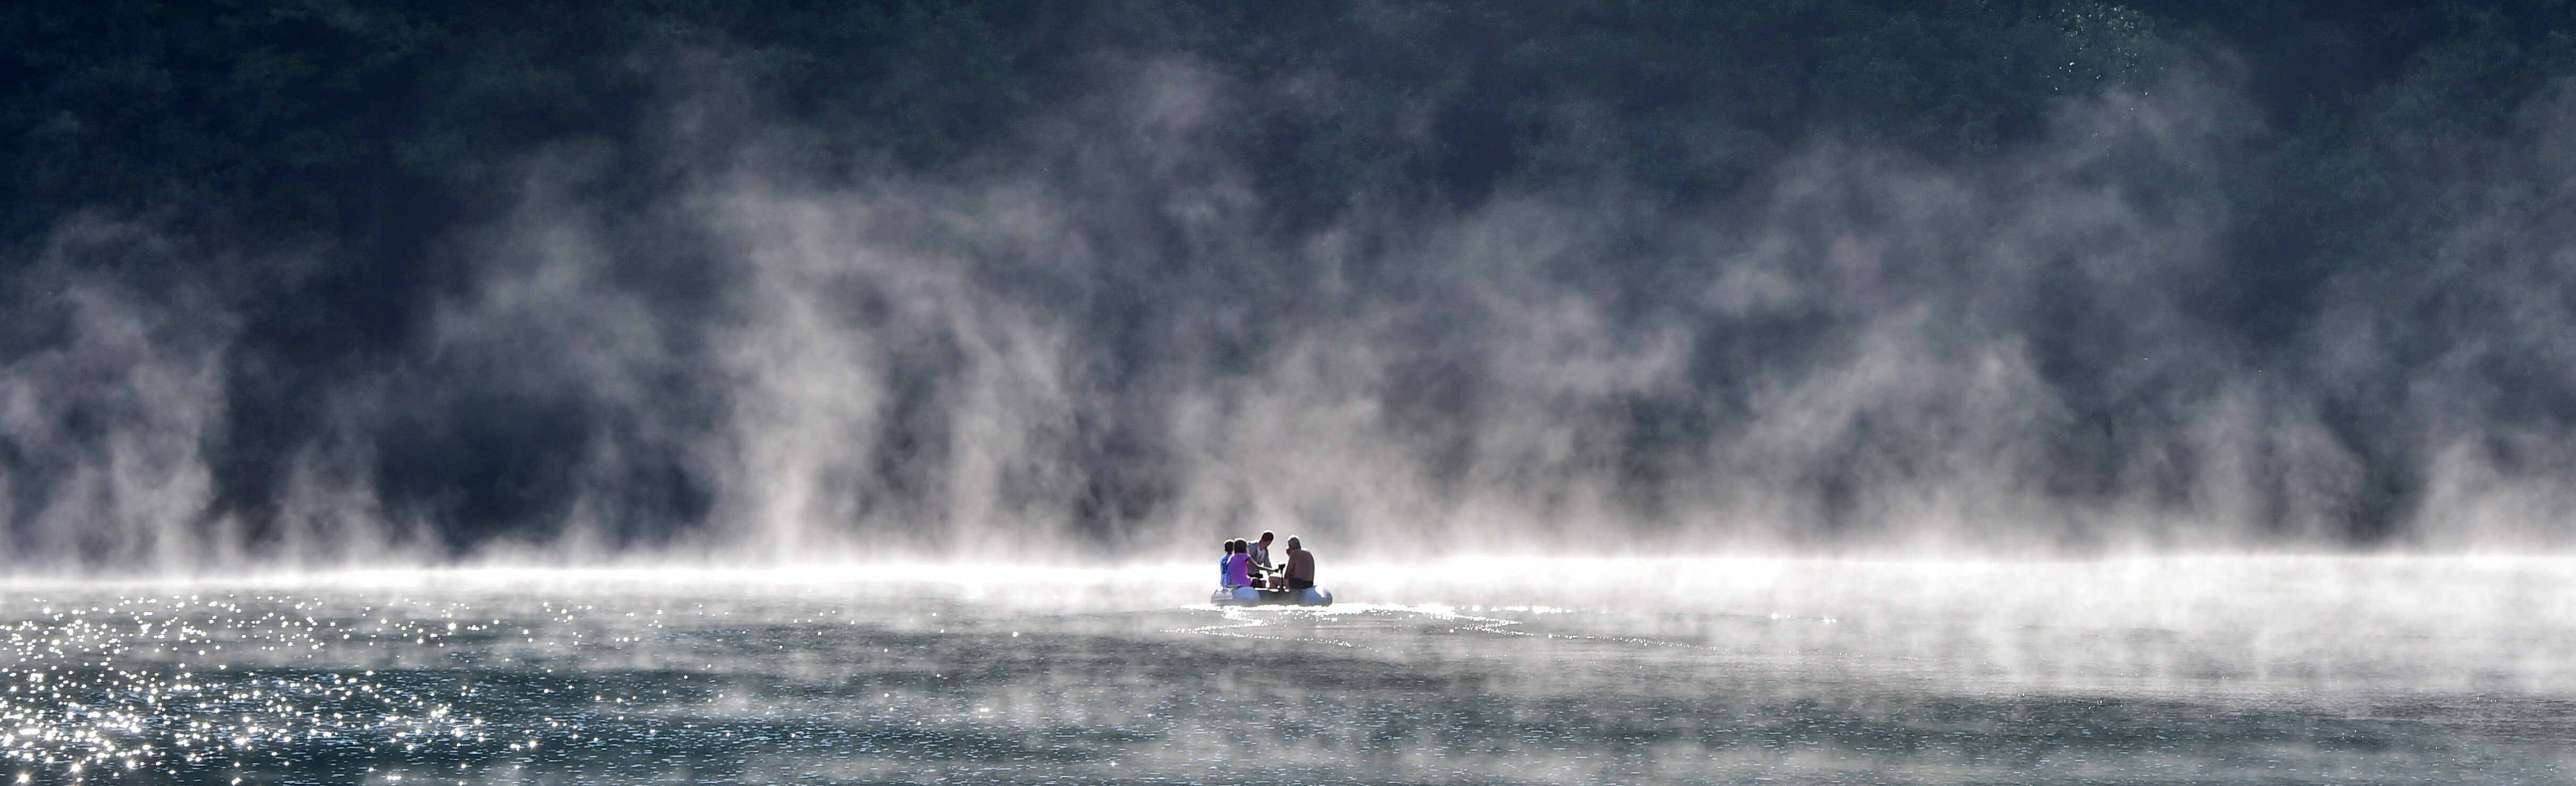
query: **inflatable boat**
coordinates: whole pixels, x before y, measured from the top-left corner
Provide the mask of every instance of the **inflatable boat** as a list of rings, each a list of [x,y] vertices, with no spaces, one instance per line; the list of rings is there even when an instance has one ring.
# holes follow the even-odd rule
[[[1301,590],[1270,590],[1251,587],[1218,588],[1211,597],[1211,604],[1219,606],[1284,605],[1311,606],[1330,606],[1334,601],[1330,592],[1319,587]]]

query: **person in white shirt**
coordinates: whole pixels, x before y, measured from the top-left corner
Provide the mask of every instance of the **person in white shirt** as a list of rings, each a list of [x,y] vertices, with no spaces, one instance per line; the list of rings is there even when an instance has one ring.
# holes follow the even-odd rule
[[[1275,575],[1277,569],[1270,559],[1269,547],[1275,537],[1274,533],[1265,531],[1260,534],[1258,542],[1251,544],[1248,553],[1256,584],[1277,589],[1277,584]]]

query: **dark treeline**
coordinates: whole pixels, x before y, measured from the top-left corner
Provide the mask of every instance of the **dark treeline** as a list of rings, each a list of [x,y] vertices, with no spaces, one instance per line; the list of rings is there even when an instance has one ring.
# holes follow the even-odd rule
[[[234,527],[254,546],[277,536],[298,451],[334,440],[365,441],[366,488],[386,520],[423,523],[447,549],[502,536],[547,538],[579,496],[616,514],[612,539],[653,539],[713,514],[722,481],[587,394],[551,395],[492,381],[509,376],[429,347],[441,303],[469,297],[487,273],[494,230],[527,204],[532,170],[577,158],[583,174],[563,186],[603,235],[636,244],[612,268],[660,314],[721,283],[702,261],[726,252],[706,235],[662,235],[716,161],[834,191],[885,182],[976,182],[1010,173],[1058,171],[1049,129],[1078,128],[1151,64],[1180,62],[1226,104],[1193,142],[1239,171],[1255,206],[1245,230],[1268,249],[1386,217],[1465,215],[1497,199],[1606,185],[1637,210],[1689,216],[1729,212],[1772,198],[1784,163],[1829,144],[1924,171],[1975,171],[2060,141],[2069,109],[2106,95],[2198,90],[2227,107],[2200,187],[2225,206],[2208,267],[2194,268],[2181,312],[2222,335],[2230,364],[2279,377],[2311,398],[2324,437],[2351,458],[2334,486],[2336,537],[2369,544],[2420,514],[2437,449],[2390,426],[2419,392],[2406,377],[2340,378],[2304,360],[2338,327],[2335,292],[2388,289],[2392,321],[2486,308],[2473,295],[2408,284],[2480,275],[2457,247],[2498,201],[2554,205],[2554,184],[2512,179],[2540,107],[2576,71],[2576,3],[2143,0],[2132,2],[1722,0],[1718,2],[14,2],[0,7],[0,274],[16,314],[0,325],[0,356],[38,374],[30,359],[65,350],[66,286],[106,282],[151,302],[153,330],[187,332],[218,324],[213,405],[192,441],[207,473],[203,503],[183,518]],[[2037,371],[2071,413],[2047,492],[2075,499],[2110,496],[2136,446],[2120,428],[2162,428],[2103,342],[2119,316],[2039,295],[2027,340]],[[124,406],[94,402],[40,410],[0,440],[19,547],[111,558],[132,546],[33,534],[83,463],[113,452]],[[1155,384],[1156,320],[1190,254],[1107,276],[1074,319],[1099,388],[1132,394]],[[1085,420],[1069,460],[1083,466],[1072,514],[1083,527],[1112,534],[1174,493],[1150,428]],[[2474,370],[2522,392],[2477,415],[2554,434],[2576,427],[2576,384],[2541,355],[2487,355]],[[1657,433],[1722,438],[1723,395],[1643,400],[1619,451],[1652,453]],[[1212,298],[1288,301],[1254,305],[1255,325],[1203,349],[1219,368],[1270,350],[1260,309],[1293,309],[1301,285],[1236,281]],[[681,369],[655,383],[653,408],[683,422],[727,396],[724,382]],[[2400,369],[2461,362],[2459,335],[2376,345]],[[878,448],[885,476],[936,434],[906,434]],[[1805,477],[1827,513],[1865,479]],[[1697,364],[1743,355],[1716,332],[1699,336]],[[1460,397],[1434,380],[1390,396],[1431,403]],[[348,415],[353,380],[389,387]],[[1603,275],[1650,290],[1665,272]],[[1831,335],[1783,316],[1763,330]],[[1672,468],[1623,456],[1628,477]],[[596,458],[612,442],[620,459],[603,471]]]

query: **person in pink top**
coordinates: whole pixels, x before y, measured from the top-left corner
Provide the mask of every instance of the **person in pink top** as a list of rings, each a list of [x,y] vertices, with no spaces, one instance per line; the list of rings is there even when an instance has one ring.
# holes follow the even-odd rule
[[[1246,544],[1242,539],[1233,539],[1225,543],[1226,556],[1220,562],[1222,586],[1230,588],[1250,585],[1249,568],[1250,561]]]

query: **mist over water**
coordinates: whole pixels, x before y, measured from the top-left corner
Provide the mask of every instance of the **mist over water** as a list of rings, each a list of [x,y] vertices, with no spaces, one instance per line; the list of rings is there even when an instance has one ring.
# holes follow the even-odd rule
[[[442,783],[1324,782],[1513,783],[2567,783],[2571,755],[2576,392],[2572,16],[2541,4],[1658,2],[1205,4],[1188,1],[450,5],[253,3],[0,5],[0,251],[0,776],[21,782]],[[1213,544],[1270,530],[1314,548],[1333,607],[1208,607]]]
[[[0,758],[34,780],[467,783],[1085,781],[1697,782],[1768,778],[1782,782],[2414,782],[2427,777],[2564,783],[2570,568],[2553,560],[2382,558],[2135,559],[2089,564],[1728,560],[1503,561],[1441,566],[1349,565],[1332,575],[1340,593],[1375,599],[1318,609],[1177,607],[1157,599],[1203,591],[1203,566],[961,571],[947,564],[846,571],[401,571],[184,582],[14,582],[7,590]]]
[[[653,156],[674,159],[673,192],[634,210],[586,203],[582,183],[605,164],[575,148],[529,163],[517,207],[452,246],[469,277],[440,292],[423,331],[396,363],[329,383],[304,414],[306,439],[275,445],[266,506],[226,506],[207,451],[227,445],[238,325],[216,309],[81,272],[101,255],[136,254],[177,265],[205,250],[155,239],[149,227],[79,218],[58,230],[17,313],[47,332],[7,363],[12,519],[22,556],[112,568],[437,560],[540,553],[577,563],[629,550],[764,562],[1070,548],[1096,556],[1173,556],[1222,535],[1271,528],[1389,556],[1450,550],[1885,549],[2043,555],[2148,549],[2482,548],[2555,543],[2563,485],[2559,427],[2479,366],[2548,364],[2564,309],[2512,299],[2559,289],[2550,235],[2547,204],[2484,210],[2444,248],[2495,261],[2439,297],[2509,301],[2413,321],[2396,318],[2426,284],[2350,274],[2324,290],[2317,324],[2258,342],[2208,313],[2231,207],[2214,180],[2247,123],[2225,89],[2194,79],[2065,103],[2039,141],[1977,161],[1940,166],[1852,141],[1816,140],[1781,158],[1742,199],[1691,211],[1656,204],[1611,181],[1502,191],[1472,209],[1351,212],[1329,226],[1283,233],[1210,134],[1238,117],[1249,90],[1179,60],[1112,69],[1115,88],[1030,131],[1026,147],[965,178],[885,178],[845,189],[801,186],[747,110],[691,95]],[[2556,181],[2559,114],[2531,109],[2528,148],[2494,151],[2537,183]],[[2353,389],[2393,392],[2356,414]]]
[[[191,233],[149,214],[96,210],[60,216],[12,269],[0,374],[1,509],[19,571],[137,573],[383,564],[800,563],[1063,553],[1088,561],[1193,558],[1220,537],[1271,529],[1352,555],[1405,558],[1452,553],[1826,553],[2021,556],[2290,551],[2484,552],[2556,547],[2566,529],[2564,222],[2566,100],[2557,86],[2522,95],[2504,124],[2430,161],[2389,153],[2399,193],[2440,205],[2321,271],[2248,239],[2286,215],[2258,189],[2290,129],[2221,45],[2183,56],[2115,37],[2119,66],[2049,100],[2020,135],[1948,156],[1822,122],[1757,155],[1726,134],[1666,136],[1679,162],[1732,150],[1731,187],[1686,198],[1639,172],[1581,158],[1588,104],[1548,105],[1509,174],[1455,199],[1417,200],[1360,179],[1320,185],[1332,209],[1291,202],[1247,135],[1363,91],[1360,68],[1249,72],[1204,52],[1105,45],[1080,63],[1081,90],[1045,97],[941,168],[836,168],[721,44],[656,49],[623,136],[558,138],[498,167],[504,197],[407,251],[435,264],[370,273],[309,308],[262,302],[343,273],[331,248],[283,248]],[[389,326],[340,350],[294,344],[307,309],[381,313]],[[1446,116],[1397,116],[1368,133],[1431,135]],[[2123,9],[2068,6],[2065,36]]]

